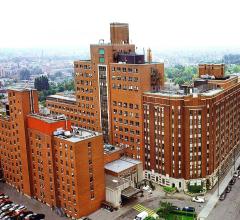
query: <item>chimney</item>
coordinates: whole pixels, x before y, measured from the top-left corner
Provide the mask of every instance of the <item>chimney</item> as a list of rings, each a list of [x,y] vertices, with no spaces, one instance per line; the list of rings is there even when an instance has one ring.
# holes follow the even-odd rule
[[[147,50],[147,61],[148,63],[152,63],[152,52],[150,48]]]

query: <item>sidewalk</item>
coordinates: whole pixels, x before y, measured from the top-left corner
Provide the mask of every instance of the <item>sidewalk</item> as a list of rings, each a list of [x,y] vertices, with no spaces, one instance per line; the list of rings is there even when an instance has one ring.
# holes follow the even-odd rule
[[[218,193],[218,189],[217,187],[215,191],[209,199],[207,203],[200,213],[199,212],[198,218],[199,220],[203,220],[207,219],[208,216],[212,210],[215,206],[219,199]],[[224,178],[219,185],[219,195],[221,195],[227,186],[229,182],[233,176],[234,171],[234,167],[233,165],[227,174]],[[240,157],[236,160],[235,165],[236,169],[240,163]]]

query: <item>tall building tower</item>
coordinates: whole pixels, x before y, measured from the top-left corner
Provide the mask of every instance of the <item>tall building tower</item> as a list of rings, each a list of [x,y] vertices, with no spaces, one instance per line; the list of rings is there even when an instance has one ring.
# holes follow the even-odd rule
[[[7,155],[7,157],[1,158],[2,162],[2,166],[4,171],[4,175],[7,181],[11,183],[15,187],[20,190],[25,194],[31,196],[32,190],[29,177],[30,177],[29,164],[28,165],[29,156],[30,152],[28,147],[27,126],[27,115],[31,113],[38,113],[38,98],[36,90],[22,89],[12,89],[8,91],[8,98],[9,102],[5,109],[7,109],[5,117],[1,117],[1,121],[2,127],[5,132],[6,142],[4,138],[0,139],[1,151],[1,155]]]
[[[164,64],[160,63],[145,63],[145,55],[136,53],[134,44],[129,44],[129,33],[128,24],[122,23],[112,23],[110,26],[111,42],[106,44],[102,40],[97,44],[90,45],[91,60],[83,61],[84,60],[75,61],[74,66],[76,90],[76,107],[74,110],[77,114],[72,121],[79,126],[93,130],[103,132],[104,142],[114,144],[126,148],[127,155],[139,159],[143,159],[143,133],[142,96],[143,92],[150,91],[158,91],[164,83]],[[52,112],[64,113],[59,108],[59,103],[48,101],[47,104]],[[70,111],[65,111],[66,115]]]

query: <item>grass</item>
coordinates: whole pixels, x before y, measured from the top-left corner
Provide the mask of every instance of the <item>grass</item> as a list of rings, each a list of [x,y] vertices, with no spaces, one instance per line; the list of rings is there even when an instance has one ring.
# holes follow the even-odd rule
[[[172,214],[169,214],[166,220],[192,220],[197,219],[191,216],[179,215],[171,213]]]

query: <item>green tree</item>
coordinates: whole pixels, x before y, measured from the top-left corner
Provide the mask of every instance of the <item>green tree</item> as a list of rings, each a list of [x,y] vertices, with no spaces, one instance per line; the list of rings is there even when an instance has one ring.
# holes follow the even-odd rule
[[[37,91],[49,90],[49,82],[47,77],[45,76],[42,76],[35,78],[34,85],[35,89],[39,90]]]
[[[30,71],[27,69],[25,68],[19,71],[21,72],[19,73],[20,75],[20,80],[29,80],[30,78]]]
[[[186,82],[188,82],[192,80],[192,79],[197,77],[197,67],[195,66],[188,66],[176,65],[173,67],[166,68],[166,74],[168,78],[173,80],[175,84],[179,84],[180,85]]]

